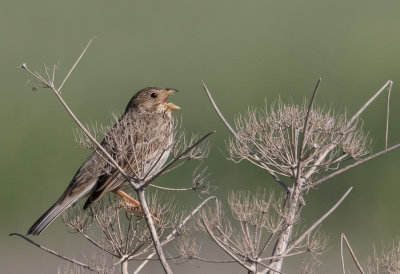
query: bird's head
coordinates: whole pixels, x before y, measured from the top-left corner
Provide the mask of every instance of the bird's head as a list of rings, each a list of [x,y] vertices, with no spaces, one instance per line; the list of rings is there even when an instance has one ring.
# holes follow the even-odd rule
[[[128,104],[126,111],[130,110],[134,110],[141,113],[166,113],[170,116],[171,111],[179,109],[181,108],[172,103],[167,103],[166,101],[169,95],[173,94],[178,91],[176,89],[153,87],[147,87],[137,92],[133,97]]]

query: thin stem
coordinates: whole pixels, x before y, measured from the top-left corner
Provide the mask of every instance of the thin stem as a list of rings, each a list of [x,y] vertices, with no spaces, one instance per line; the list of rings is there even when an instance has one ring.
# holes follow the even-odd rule
[[[163,150],[163,151],[157,159],[156,161],[151,167],[147,173],[143,178],[143,181],[147,181],[146,180],[148,176],[157,165],[160,160],[166,151],[167,150]],[[132,170],[134,169],[132,168],[131,168]]]
[[[124,179],[134,184],[136,188],[138,187],[132,180],[123,170],[107,151],[103,148],[91,134],[83,125],[75,115],[64,100],[60,94],[60,92],[62,85],[57,89],[54,84],[54,82],[50,82],[50,78],[47,82],[40,74],[30,70],[24,62],[21,67],[26,70],[33,76],[38,80],[47,86],[52,90],[64,107],[75,122],[96,146],[104,155],[116,169],[120,172]],[[86,46],[69,72],[66,78],[63,80],[63,85],[67,79],[81,59],[93,40],[93,37]]]
[[[387,88],[392,86],[393,81],[389,80],[358,110],[356,114],[354,114],[352,118],[347,122],[345,128],[344,126],[344,130],[347,130],[351,128],[354,122],[377,97]],[[336,147],[337,145],[334,143],[328,147],[315,162],[314,161],[315,166],[308,170],[308,171],[304,177],[307,180],[315,171],[320,163],[326,158],[330,151]]]
[[[149,186],[159,189],[170,191],[188,191],[196,189],[194,187],[184,188],[172,188],[159,186],[151,184],[149,184]]]
[[[343,274],[345,274],[344,256],[343,251],[343,242],[345,242],[356,265],[361,274],[365,274],[365,273],[355,255],[355,254],[352,249],[349,242],[348,242],[347,238],[344,233],[341,233],[341,258]]]
[[[79,231],[84,237],[85,238],[91,243],[97,247],[101,250],[105,251],[105,252],[110,254],[111,255],[115,257],[119,257],[111,251],[109,250],[105,247],[101,245],[97,242],[94,240],[82,230],[79,230]]]
[[[387,107],[386,120],[386,124],[385,141],[385,148],[386,150],[388,146],[388,142],[389,124],[389,114],[390,100],[391,90],[393,82],[390,82],[388,89],[387,102]]]
[[[237,263],[236,260],[212,260],[199,257],[195,256],[191,257],[191,259],[192,259],[204,262],[211,263]]]
[[[254,273],[255,272],[255,268],[247,265],[241,260],[232,252],[223,244],[220,241],[214,234],[211,230],[208,225],[205,221],[202,221],[202,222],[208,233],[215,243],[224,251],[231,257],[236,261],[243,267],[249,271],[250,273]]]
[[[151,235],[152,240],[159,258],[162,266],[165,272],[165,273],[169,274],[173,273],[168,263],[165,255],[162,249],[162,248],[156,229],[148,206],[147,203],[144,191],[142,188],[140,188],[136,190],[138,194],[139,199],[145,218],[147,224]]]
[[[91,44],[96,37],[92,37],[87,44],[81,54],[75,62],[74,64],[69,71],[61,84],[58,89],[58,93],[59,91],[60,93],[63,86],[80,61],[81,59],[84,55]]]
[[[271,241],[273,236],[275,236],[275,235],[280,229],[282,225],[283,221],[283,218],[279,223],[276,229],[274,230],[276,231],[271,232],[270,235],[266,241],[263,247],[260,251],[258,255],[258,257],[260,257],[267,247]]]
[[[309,118],[311,111],[311,109],[321,81],[321,78],[319,78],[313,92],[308,108],[305,121],[304,123],[302,141],[301,140],[300,150],[298,156],[297,170],[296,179],[295,183],[299,183],[302,161],[302,155],[304,151],[307,135],[307,129]]]
[[[370,99],[362,106],[356,114],[354,114],[352,118],[348,122],[346,127],[350,127],[350,126],[361,114],[376,98],[378,96],[388,87],[391,87],[393,83],[391,80],[388,80]]]
[[[311,226],[299,237],[293,242],[290,246],[282,255],[286,255],[302,242],[307,235],[308,235],[318,226],[340,205],[349,194],[352,191],[353,187],[350,187],[345,193],[329,210],[322,216]]]
[[[179,232],[191,218],[192,217],[209,201],[212,199],[216,199],[216,197],[215,196],[211,196],[206,199],[195,208],[178,226],[165,238],[161,244],[162,246],[168,243],[174,239],[179,233]],[[136,274],[140,272],[143,268],[156,253],[157,252],[154,252],[147,256],[147,257],[143,263],[136,269],[134,273]]]
[[[170,167],[183,156],[190,152],[191,150],[197,146],[212,134],[216,132],[215,131],[211,131],[213,132],[210,132],[205,135],[192,145],[190,146],[185,150],[177,156],[174,158],[167,164],[154,175],[143,183],[143,184],[140,185],[140,188],[144,188],[147,186],[158,177],[165,171]]]
[[[91,266],[78,261],[74,259],[69,258],[59,253],[52,250],[37,243],[30,239],[25,236],[18,233],[12,233],[8,235],[11,236],[17,236],[25,240],[30,243],[46,252],[51,254],[57,257],[74,264],[97,273],[103,273],[104,271],[104,269],[96,269],[92,267]]]
[[[386,149],[376,153],[356,162],[336,171],[313,183],[302,188],[302,191],[306,191],[310,189],[311,188],[315,187],[323,182],[336,176],[348,170],[364,163],[377,157],[387,153],[400,147],[400,143]]]
[[[206,92],[212,104],[214,109],[218,115],[221,119],[224,124],[230,131],[235,137],[236,138],[238,139],[238,136],[236,132],[227,121],[224,117],[222,113],[220,111],[214,100],[211,95],[211,94],[206,86],[204,81],[201,81],[202,85]]]
[[[75,115],[66,103],[62,97],[57,91],[57,90],[52,88],[52,89],[64,107],[73,119],[89,138],[104,155],[110,162],[121,174],[124,178],[124,179],[137,187],[136,183],[133,182],[132,178],[130,178],[113,158],[100,144],[83,125]]]

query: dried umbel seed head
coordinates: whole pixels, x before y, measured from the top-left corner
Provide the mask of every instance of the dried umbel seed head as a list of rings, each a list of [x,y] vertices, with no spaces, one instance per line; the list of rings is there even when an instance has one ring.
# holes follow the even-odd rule
[[[79,205],[77,206],[71,207],[70,209],[64,212],[62,218],[64,223],[70,232],[83,232],[87,230],[91,225],[93,221],[93,219],[91,215],[86,212],[85,213]]]
[[[199,243],[196,239],[194,235],[187,235],[177,238],[176,248],[180,255],[184,260],[190,260],[193,258],[197,257],[200,251],[201,247],[201,243]]]
[[[303,142],[301,174],[307,174],[308,179],[322,169],[335,169],[341,161],[352,159],[359,159],[369,152],[370,140],[362,130],[359,122],[348,123],[344,116],[338,115],[329,110],[313,107],[310,111],[305,135],[303,131],[308,109],[307,104],[297,105],[292,103],[286,104],[279,101],[268,109],[267,105],[264,110],[249,110],[246,114],[238,116],[235,120],[237,138],[231,139],[228,143],[228,150],[230,154],[230,159],[237,162],[246,159],[262,168],[271,170],[278,175],[296,179],[300,150]]]
[[[395,274],[400,273],[400,238],[396,237],[390,245],[386,246],[382,246],[380,251],[376,250],[376,247],[374,247],[374,253],[373,257],[368,257],[368,264],[366,270],[366,274],[384,273]]]

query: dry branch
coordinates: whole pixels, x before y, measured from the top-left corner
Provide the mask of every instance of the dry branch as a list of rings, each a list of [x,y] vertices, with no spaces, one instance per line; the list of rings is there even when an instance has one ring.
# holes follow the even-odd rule
[[[158,172],[149,178],[145,176],[142,178],[134,178],[128,175],[128,174],[107,151],[107,150],[98,143],[96,139],[85,126],[81,123],[61,96],[61,91],[64,85],[83,57],[91,44],[94,38],[91,38],[79,56],[58,87],[55,84],[55,77],[57,66],[53,66],[53,70],[51,74],[46,66],[44,68],[45,77],[36,72],[29,69],[26,63],[22,64],[21,67],[27,71],[44,87],[51,89],[69,114],[77,124],[97,150],[99,150],[106,161],[114,168],[118,170],[119,174],[125,181],[129,182],[137,193],[138,194],[141,207],[156,250],[163,268],[166,273],[173,273],[168,263],[165,255],[162,249],[160,241],[153,220],[152,214],[149,210],[144,192],[146,187],[160,175],[173,165],[179,160],[183,158],[208,137],[212,132],[207,134],[192,144],[176,157],[167,164]],[[122,269],[124,273],[128,265],[124,264],[123,263]],[[110,234],[110,239],[113,237]]]

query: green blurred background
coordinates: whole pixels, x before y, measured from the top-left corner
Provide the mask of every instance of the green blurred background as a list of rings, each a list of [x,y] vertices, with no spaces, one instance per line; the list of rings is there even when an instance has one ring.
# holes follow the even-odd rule
[[[59,62],[59,82],[92,35],[97,38],[64,88],[63,97],[82,121],[109,123],[112,111],[122,111],[132,95],[143,87],[153,85],[177,88],[182,92],[172,98],[181,109],[185,129],[203,134],[211,130],[218,131],[210,139],[212,149],[207,163],[213,185],[218,187],[214,193],[224,200],[231,189],[250,190],[277,188],[268,174],[244,163],[237,165],[225,159],[225,140],[230,136],[214,113],[199,82],[205,80],[221,109],[232,122],[233,115],[246,110],[248,106],[263,107],[265,98],[270,102],[279,98],[300,102],[310,95],[319,76],[323,78],[317,104],[352,114],[389,79],[394,81],[391,105],[390,144],[400,143],[399,112],[400,66],[399,1],[318,1],[314,0],[294,1],[261,0],[249,1],[226,0],[178,1],[61,1],[57,0],[13,1],[1,1],[0,15],[1,51],[0,75],[1,91],[1,182],[0,273],[55,273],[61,264],[58,259],[17,238],[7,237],[10,232],[25,233],[29,227],[59,196],[88,153],[75,143],[73,134],[74,124],[54,96],[47,90],[32,91],[28,74],[17,66],[23,62],[39,72],[44,64],[50,65]],[[324,213],[351,185],[355,189],[341,206],[323,223],[321,230],[329,235],[329,244],[320,273],[338,273],[340,264],[338,247],[340,231],[346,233],[361,261],[366,263],[368,254],[373,255],[373,244],[390,243],[399,233],[399,184],[398,173],[400,153],[396,150],[325,183],[306,196],[307,206],[303,213],[305,223],[311,223]],[[66,233],[61,221],[57,220],[37,241],[73,257],[81,255],[79,236]],[[364,128],[374,140],[372,150],[377,151],[384,147],[385,99],[383,95],[363,114]],[[242,269],[232,265],[189,265],[173,266],[177,272],[206,273],[243,273]],[[183,168],[159,183],[168,186],[186,186],[190,184],[192,170]],[[177,201],[187,208],[200,200],[194,192],[177,196]],[[288,260],[283,271],[297,273],[298,266]],[[218,251],[214,246],[206,247],[209,255]],[[159,270],[157,265],[145,273]]]

